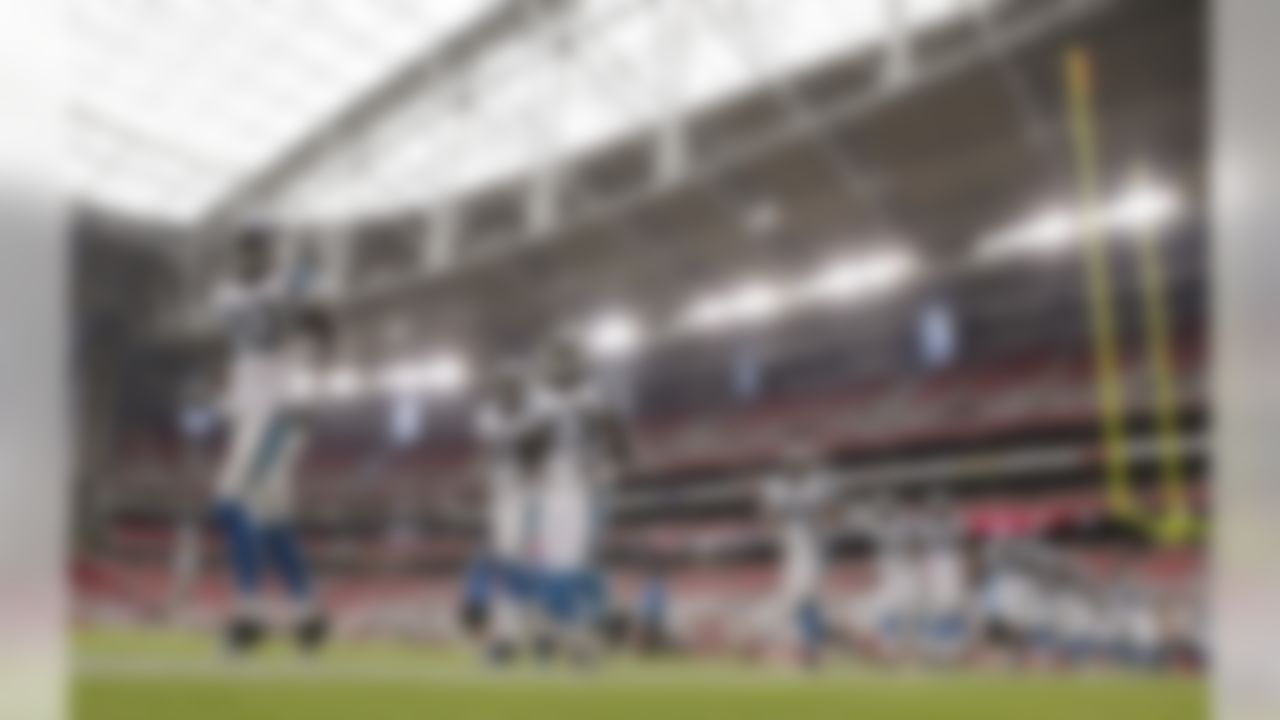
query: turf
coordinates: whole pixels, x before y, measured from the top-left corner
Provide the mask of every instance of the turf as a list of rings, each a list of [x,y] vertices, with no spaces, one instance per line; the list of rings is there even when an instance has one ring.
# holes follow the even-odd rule
[[[957,720],[1065,720],[1122,717],[1128,720],[1197,720],[1208,716],[1206,690],[1201,682],[1187,679],[1112,676],[1052,677],[878,675],[837,667],[812,676],[724,663],[615,661],[588,678],[560,671],[495,674],[479,669],[464,655],[382,646],[342,647],[319,661],[302,662],[278,647],[247,663],[229,664],[217,658],[204,643],[181,636],[157,635],[140,636],[96,634],[77,641],[78,670],[74,688],[74,717],[80,720],[131,720],[153,717],[169,720],[350,720],[404,720],[430,717],[466,720],[523,718],[680,720],[696,718],[860,718],[945,718]]]

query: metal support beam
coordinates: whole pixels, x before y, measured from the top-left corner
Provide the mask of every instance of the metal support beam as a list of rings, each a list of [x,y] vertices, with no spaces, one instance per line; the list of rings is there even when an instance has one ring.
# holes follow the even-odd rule
[[[655,184],[660,187],[670,186],[678,183],[687,175],[690,164],[690,142],[687,124],[682,117],[674,114],[664,118],[655,137],[653,166]]]
[[[446,41],[426,48],[365,92],[357,95],[259,168],[208,210],[192,232],[192,242],[184,244],[177,262],[189,293],[181,300],[173,322],[180,329],[199,325],[199,316],[217,268],[218,246],[250,222],[247,218],[298,179],[312,171],[387,114],[418,94],[427,86],[510,34],[521,32],[527,12],[527,0],[505,0],[487,14]],[[561,12],[573,6],[577,0],[541,0],[542,13]]]
[[[614,55],[612,69],[616,71],[617,75],[603,75],[599,66],[591,66],[591,79],[598,92],[609,97],[625,112],[640,113],[653,127],[661,127],[668,113],[671,109],[659,98],[650,98],[637,107],[630,96],[624,96],[619,94],[619,83],[625,81],[625,76],[633,71],[634,64],[630,64]],[[680,178],[689,180],[715,205],[723,212],[736,220],[745,202],[718,174],[698,174],[687,172],[687,168],[682,168]],[[688,136],[679,139],[685,145],[675,151],[684,153],[681,160],[688,160]],[[675,78],[669,75],[668,80]],[[611,224],[622,224],[615,221]]]
[[[849,98],[838,104],[811,108],[814,127],[807,128],[795,123],[786,123],[759,136],[748,146],[741,146],[719,157],[703,159],[688,166],[682,182],[709,190],[720,187],[720,180],[729,172],[776,152],[792,143],[812,140],[812,133],[815,128],[828,131],[832,128],[856,122],[861,118],[876,112],[905,93],[917,92],[942,83],[966,71],[985,58],[985,50],[975,44],[916,65],[909,83],[904,87],[893,89],[879,88],[871,92]],[[998,29],[1001,46],[1012,49],[1039,40],[1065,26],[1080,22],[1116,4],[1116,0],[1061,0],[1024,15]],[[627,235],[625,217],[649,203],[664,190],[652,187],[599,208],[592,208],[572,217],[564,218],[556,236],[586,225],[601,225],[618,227]],[[370,300],[415,287],[422,279],[406,278],[386,281],[353,289],[358,301]],[[481,265],[498,260],[520,249],[527,242],[513,242],[508,247],[471,258],[468,265]]]
[[[558,223],[561,204],[561,195],[558,169],[554,160],[547,158],[542,161],[527,190],[524,221],[526,234],[531,237],[542,237],[553,233]]]
[[[354,246],[358,238],[356,228],[339,226],[324,233],[315,250],[322,254],[321,292],[334,301],[340,301],[346,298],[351,286]],[[299,259],[298,253],[307,252],[303,237],[295,235],[297,239],[291,251],[293,260]]]
[[[526,187],[524,222],[526,236],[535,238],[551,235],[558,227],[563,198],[562,187],[562,152],[560,146],[560,124],[559,103],[547,101],[528,119],[529,125],[524,131],[534,134],[533,146],[537,155],[530,181]],[[566,16],[548,8],[543,0],[533,0],[528,3],[525,32],[534,36],[543,35],[540,51],[547,54],[552,67],[560,67],[556,55],[565,51],[559,35],[572,31],[561,20]]]
[[[851,123],[893,101],[900,93],[917,91],[944,81],[989,56],[989,50],[970,46],[917,65],[907,86],[891,90],[885,88],[852,98],[838,105],[812,109],[812,127],[806,128],[790,123],[770,131],[747,147],[738,148],[722,157],[702,159],[696,162],[683,153],[686,148],[667,149],[678,157],[680,172],[672,180],[706,187],[715,186],[724,174],[777,151],[794,142],[811,141],[814,129],[829,130],[836,126]],[[456,248],[460,232],[456,211],[445,205],[431,212],[429,236],[424,240],[422,272],[350,288],[348,302],[359,304],[418,287],[447,270],[453,271],[498,260],[528,243],[515,241],[508,247],[471,258],[464,264],[460,263]],[[1039,39],[1063,26],[1083,20],[1114,4],[1114,0],[1062,0],[991,30],[994,34],[993,41],[1006,51]],[[634,234],[624,219],[637,208],[644,206],[670,187],[655,187],[574,216],[560,218],[553,232],[521,235],[520,240],[550,239],[587,224],[614,226],[626,235]],[[551,5],[560,8],[573,0],[546,0]],[[686,139],[674,134],[671,143],[683,143]],[[685,132],[682,117],[676,125],[681,133]],[[235,205],[238,211],[251,205]],[[199,261],[195,265],[208,265],[207,261]]]
[[[790,79],[782,78],[762,61],[763,47],[759,33],[764,31],[752,13],[735,19],[745,27],[745,35],[732,39],[744,62],[750,66],[757,80],[784,110],[789,127],[798,135],[809,138],[822,150],[825,159],[850,199],[859,204],[867,215],[872,227],[887,234],[899,229],[900,219],[895,217],[878,185],[861,165],[850,158],[848,150],[831,134],[830,127],[799,93]],[[708,11],[719,10],[720,14],[707,17],[713,22],[727,23],[735,20],[727,14],[734,11],[744,13],[749,10],[736,6],[727,6],[718,1],[705,4]]]
[[[445,272],[454,266],[456,255],[456,245],[459,232],[458,211],[456,204],[446,202],[436,206],[430,211],[422,256],[425,261],[425,271],[430,275],[436,275]]]
[[[1047,130],[1053,126],[1050,113],[1037,98],[1023,69],[1017,66],[1011,58],[1007,44],[995,28],[992,3],[978,0],[966,0],[968,16],[975,27],[981,45],[990,63],[999,76],[1020,123],[1023,143],[1041,160],[1047,174],[1057,182],[1065,183],[1069,173],[1066,161],[1068,153],[1056,134]]]
[[[910,24],[907,17],[906,0],[884,0],[887,23],[886,52],[882,75],[880,79],[886,89],[895,89],[907,83],[914,70],[914,57],[912,49]]]
[[[662,187],[677,183],[686,175],[690,161],[690,142],[688,125],[683,103],[684,91],[684,72],[670,72],[662,84],[661,91],[658,127],[655,134],[653,170],[655,185]],[[659,45],[651,49],[655,56],[661,55],[675,69],[685,68],[688,59],[691,39],[687,27],[678,27],[670,35],[654,39]]]
[[[434,44],[412,58],[369,90],[352,98],[345,105],[267,163],[211,208],[200,223],[207,229],[235,222],[244,214],[268,200],[328,157],[333,148],[341,147],[351,138],[359,135],[378,120],[458,65],[481,53],[501,38],[523,31],[527,14],[526,0],[505,0],[486,15],[441,44]],[[576,0],[541,0],[542,13],[560,12],[572,7]]]

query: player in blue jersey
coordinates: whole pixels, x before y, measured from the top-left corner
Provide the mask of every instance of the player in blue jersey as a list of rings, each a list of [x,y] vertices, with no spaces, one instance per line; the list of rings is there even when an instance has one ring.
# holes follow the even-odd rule
[[[821,604],[821,595],[826,566],[826,533],[835,487],[830,473],[808,449],[792,449],[762,486],[761,505],[776,529],[781,561],[779,574],[778,599],[785,618],[784,627],[790,628],[799,660],[806,666],[816,665],[820,660],[826,637],[826,625]]]
[[[904,660],[913,650],[919,617],[923,584],[919,564],[920,552],[910,513],[900,499],[886,492],[871,502],[853,508],[848,519],[850,527],[864,536],[870,543],[874,552],[873,584],[868,603],[867,622],[876,656],[880,661],[893,664]]]
[[[936,663],[951,664],[964,658],[971,640],[968,574],[966,569],[964,548],[965,532],[963,521],[948,495],[941,489],[931,495],[917,518],[915,531],[920,535],[920,577],[922,594],[923,650],[929,660]]]
[[[235,589],[235,605],[224,636],[229,650],[239,654],[260,642],[265,630],[261,596],[263,569],[268,564],[280,571],[292,601],[295,617],[294,632],[302,648],[315,648],[323,639],[327,626],[315,599],[310,575],[291,526],[293,471],[306,439],[303,419],[288,397],[289,378],[301,367],[324,363],[331,348],[332,330],[327,317],[307,304],[307,287],[315,270],[306,263],[297,264],[286,274],[274,272],[273,247],[265,236],[248,236],[238,245],[236,278],[219,289],[214,305],[228,338],[230,365],[224,407],[229,429],[228,445],[216,482],[214,515],[225,541]]]
[[[536,582],[532,553],[535,516],[534,469],[531,465],[532,416],[529,409],[528,390],[521,376],[514,371],[499,374],[488,397],[477,411],[476,428],[483,455],[481,473],[485,487],[487,542],[482,555],[468,572],[464,610],[467,623],[473,630],[483,630],[486,637],[486,654],[491,662],[501,663],[511,657],[530,631],[530,608],[536,600]]]
[[[540,592],[554,643],[582,664],[590,664],[596,657],[607,601],[600,557],[609,493],[628,458],[628,445],[620,415],[596,380],[580,347],[561,337],[548,350],[543,360],[542,382],[533,388],[532,409],[535,424],[536,544]]]

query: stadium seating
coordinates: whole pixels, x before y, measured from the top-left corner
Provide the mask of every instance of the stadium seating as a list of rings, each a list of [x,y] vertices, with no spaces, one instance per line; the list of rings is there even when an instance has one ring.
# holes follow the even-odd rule
[[[929,376],[871,380],[783,397],[770,397],[738,410],[670,417],[640,417],[635,432],[640,480],[664,480],[753,467],[775,456],[784,444],[799,438],[843,455],[917,447],[935,443],[974,442],[1056,428],[1090,427],[1096,416],[1095,388],[1087,357],[1078,353],[1059,356],[1040,351],[949,370]],[[386,497],[427,499],[468,487],[475,449],[463,442],[452,440],[442,444],[427,443],[377,464],[381,448],[327,447],[321,442],[304,457],[302,493],[316,502],[336,502]],[[191,483],[175,482],[182,477],[180,444],[173,438],[153,435],[129,441],[109,478],[113,491],[149,497],[207,491],[212,476],[207,462]],[[1199,343],[1184,342],[1177,356],[1179,401],[1185,411],[1203,407],[1203,355]],[[1132,352],[1125,358],[1122,382],[1128,413],[1139,415],[1150,412],[1153,394],[1143,360]]]

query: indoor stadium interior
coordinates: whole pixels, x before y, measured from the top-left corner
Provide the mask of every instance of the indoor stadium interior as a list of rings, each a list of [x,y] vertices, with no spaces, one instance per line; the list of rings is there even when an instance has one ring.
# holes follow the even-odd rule
[[[72,290],[77,427],[71,560],[76,718],[403,717],[740,717],[1206,718],[1211,455],[1209,251],[1206,224],[1207,1],[1171,0],[72,0],[69,14],[82,84],[71,113],[76,196]],[[279,484],[286,509],[261,510],[253,493]],[[556,384],[578,366],[587,402]],[[505,492],[524,498],[506,534]],[[296,438],[296,457],[261,466]],[[506,386],[528,410],[501,410]]]

